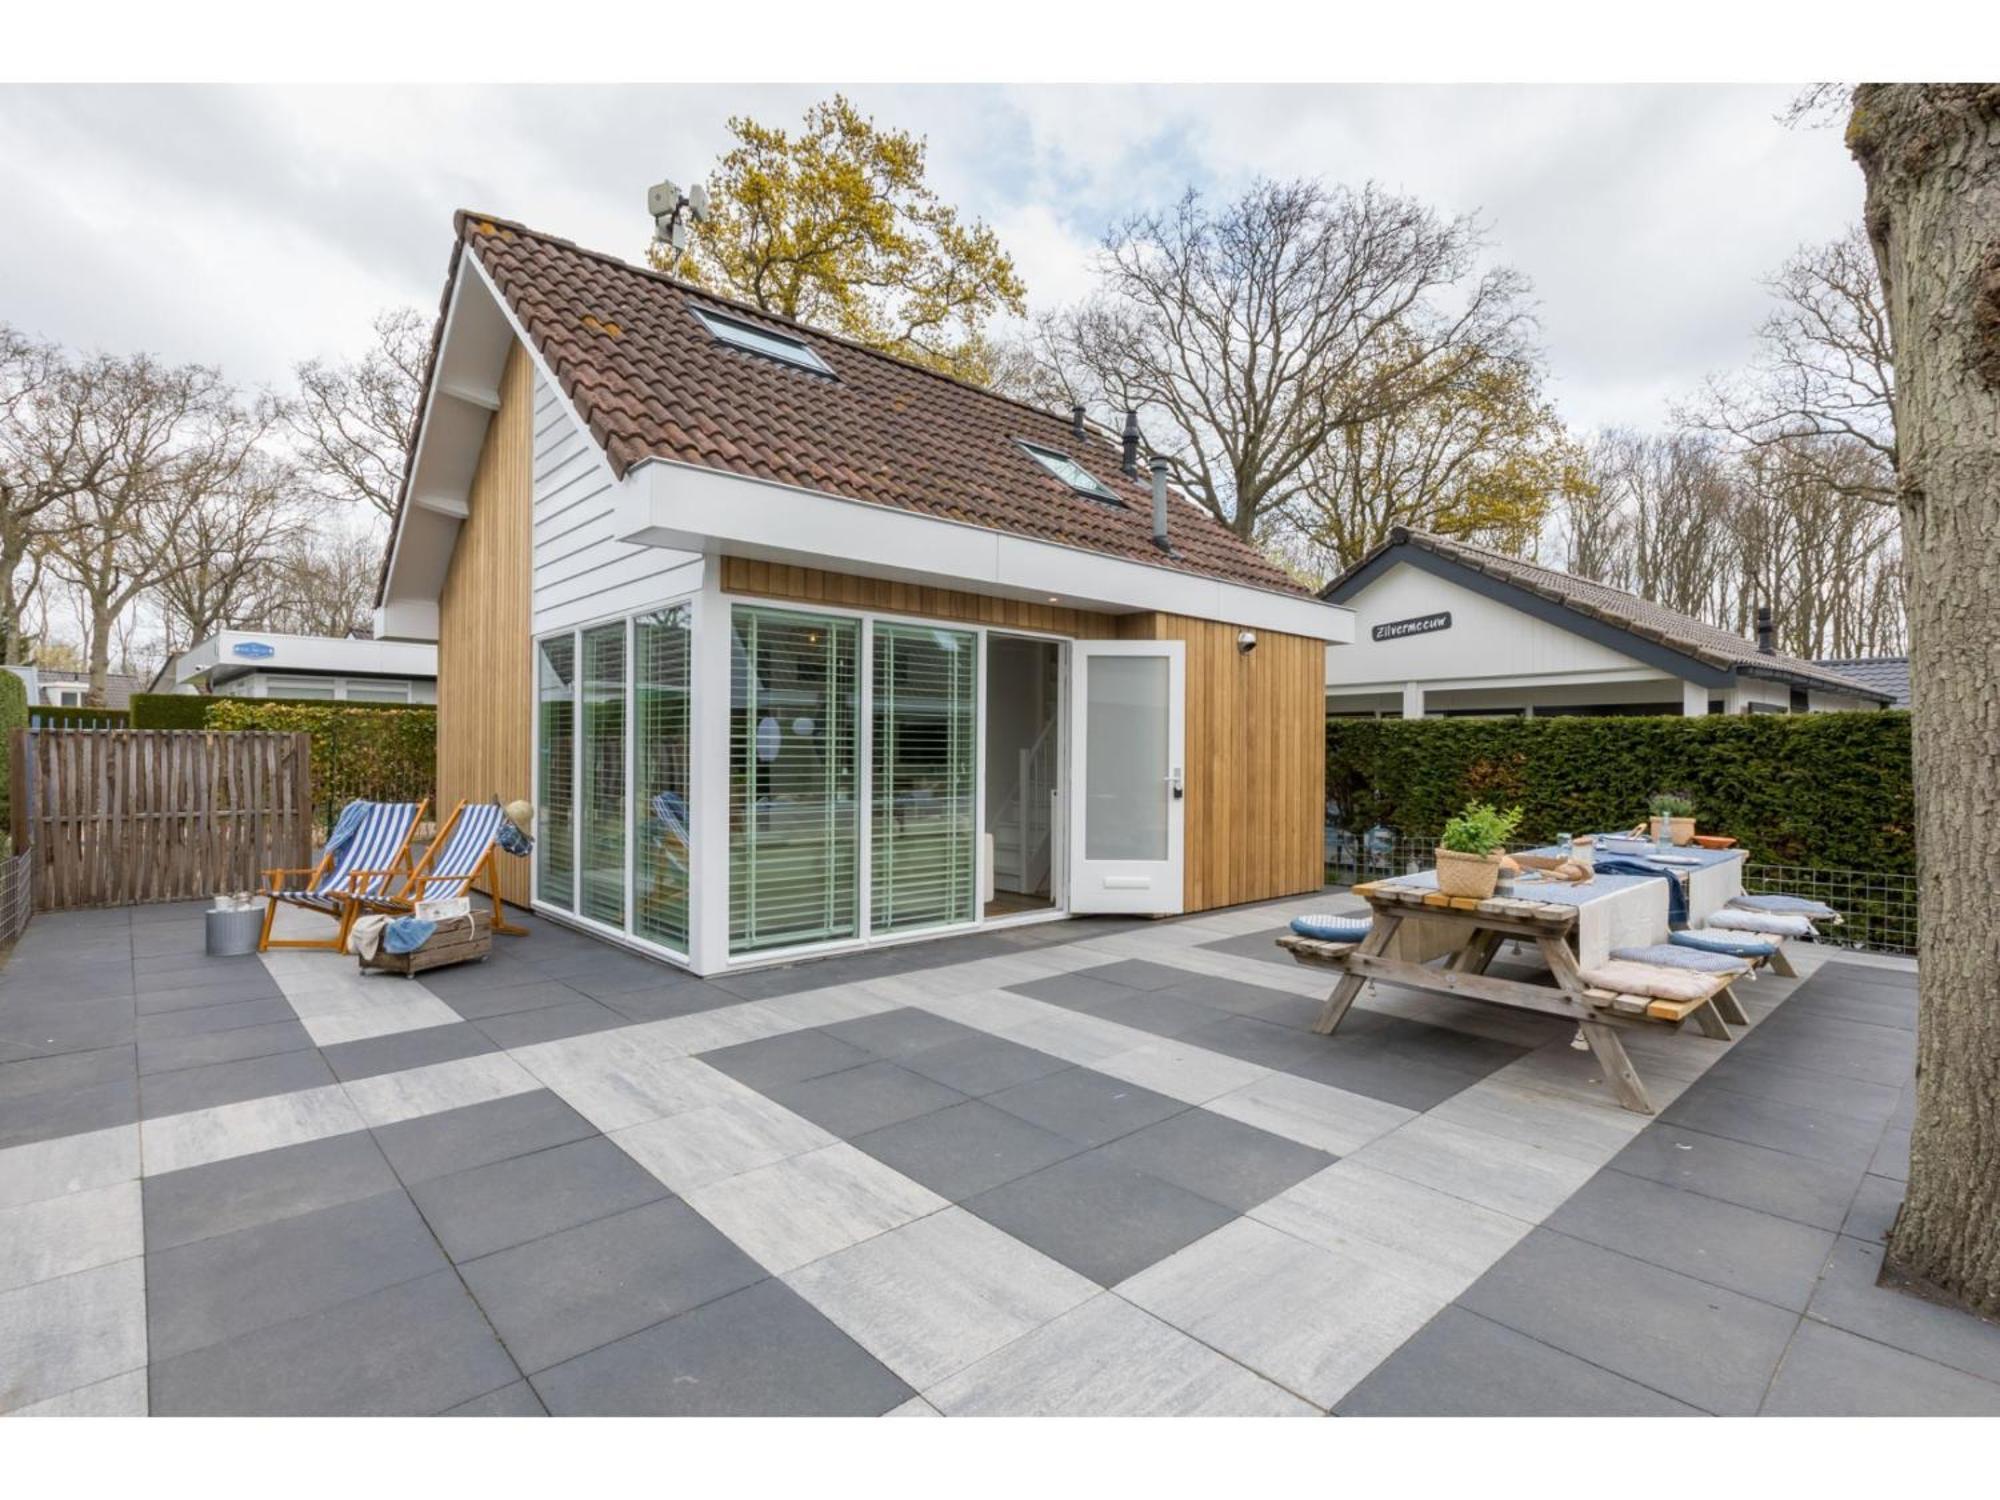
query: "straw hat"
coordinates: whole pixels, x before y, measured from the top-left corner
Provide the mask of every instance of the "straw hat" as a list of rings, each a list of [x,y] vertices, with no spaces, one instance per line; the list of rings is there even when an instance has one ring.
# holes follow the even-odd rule
[[[531,803],[525,800],[518,799],[505,804],[503,812],[507,819],[523,832],[532,832],[534,809]]]

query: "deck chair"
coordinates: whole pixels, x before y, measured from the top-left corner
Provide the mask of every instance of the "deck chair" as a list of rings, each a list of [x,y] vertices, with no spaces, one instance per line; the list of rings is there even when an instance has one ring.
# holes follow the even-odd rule
[[[327,949],[341,952],[355,911],[352,900],[358,878],[367,874],[366,889],[386,889],[390,882],[410,867],[410,842],[430,803],[427,798],[415,804],[354,802],[340,814],[319,864],[309,869],[267,869],[267,909],[259,944],[260,953],[275,948]],[[336,933],[326,940],[273,938],[272,931],[280,903],[325,914],[335,922]],[[296,887],[287,883],[294,878],[301,878]]]
[[[664,839],[667,863],[671,869],[685,878],[687,874],[686,853],[690,841],[686,802],[677,792],[667,790],[655,795],[650,804],[659,827],[658,835]]]
[[[356,889],[351,893],[352,919],[366,912],[409,914],[419,901],[450,899],[470,894],[483,880],[492,904],[492,929],[503,934],[525,935],[528,930],[505,921],[497,868],[498,838],[505,813],[497,803],[459,803],[420,860],[394,886]],[[357,872],[356,880],[374,872]]]

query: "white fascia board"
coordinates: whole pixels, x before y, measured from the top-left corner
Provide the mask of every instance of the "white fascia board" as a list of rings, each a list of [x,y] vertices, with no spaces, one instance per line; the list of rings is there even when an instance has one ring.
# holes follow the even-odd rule
[[[429,642],[407,640],[368,640],[234,630],[220,632],[183,655],[183,681],[192,665],[196,670],[209,670],[220,664],[278,673],[359,674],[427,678],[436,676],[437,647]],[[245,644],[269,649],[269,654],[242,655],[236,648]]]
[[[1631,669],[1611,669],[1532,675],[1449,678],[1381,679],[1367,682],[1329,681],[1327,688],[1329,696],[1353,694],[1376,694],[1400,691],[1405,680],[1417,680],[1428,691],[1489,690],[1493,691],[1571,685],[1592,685],[1631,682],[1663,682],[1680,680],[1673,674],[1635,664]]]
[[[926,585],[1116,613],[1164,612],[1339,643],[1353,640],[1353,614],[1347,608],[886,507],[669,460],[648,459],[633,467],[619,487],[616,531],[621,540],[693,552],[734,555]]]

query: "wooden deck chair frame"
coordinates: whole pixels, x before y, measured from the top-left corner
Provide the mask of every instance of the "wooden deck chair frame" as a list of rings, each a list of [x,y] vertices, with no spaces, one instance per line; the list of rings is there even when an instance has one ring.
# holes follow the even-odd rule
[[[310,890],[331,871],[334,855],[330,849],[310,868],[268,869],[264,872],[267,883],[267,907],[259,943],[259,952],[281,949],[343,951],[356,911],[352,900],[335,897],[335,910],[325,913],[336,923],[336,934],[331,940],[274,938],[272,934],[276,914],[285,891],[283,881],[286,876],[304,876],[303,889]],[[411,868],[410,845],[430,806],[430,798],[424,797],[419,803],[388,873],[393,875]],[[369,872],[350,872],[350,883],[357,875]],[[300,910],[316,910],[301,905]]]
[[[469,896],[477,890],[483,877],[491,905],[491,930],[510,935],[527,935],[528,929],[506,922],[499,886],[497,856],[500,851],[496,837],[480,860],[467,875],[436,875],[430,868],[437,855],[447,847],[457,824],[469,804],[461,799],[422,856],[405,875],[400,889],[382,896],[350,898],[343,936],[365,909],[413,912],[416,902],[425,898],[425,889],[431,880],[464,881],[464,891]],[[354,871],[349,880],[358,880],[385,872]]]

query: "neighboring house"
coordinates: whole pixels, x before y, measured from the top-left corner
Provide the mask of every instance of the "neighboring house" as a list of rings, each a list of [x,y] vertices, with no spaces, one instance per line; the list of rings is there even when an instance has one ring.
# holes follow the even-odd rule
[[[514,224],[461,213],[415,444],[378,592],[378,633],[439,641],[439,799],[529,796],[539,809],[532,872],[510,859],[509,892],[547,914],[710,974],[775,960],[1076,912],[1176,913],[1293,894],[1320,886],[1325,646],[1351,638],[1351,623],[1157,478],[1131,440],[1018,403]]]
[[[1891,696],[1890,708],[1907,709],[1911,707],[1909,662],[1907,656],[1881,656],[1877,657],[1818,659],[1816,664]]]
[[[1326,698],[1329,715],[1405,717],[1514,714],[1598,715],[1747,713],[1877,709],[1891,705],[1894,695],[1860,678],[1778,652],[1724,630],[1620,590],[1442,536],[1397,527],[1386,541],[1322,591],[1322,597],[1355,610],[1357,643],[1327,655]]]
[[[8,665],[3,669],[21,678],[30,705],[54,707],[86,707],[90,684],[88,672],[27,665]],[[121,710],[128,709],[133,694],[144,690],[144,679],[137,674],[107,672],[104,708]]]
[[[155,678],[151,690],[260,698],[298,698],[364,703],[432,703],[436,702],[437,650],[434,641],[317,637],[245,630],[224,630],[194,645],[168,661]]]

